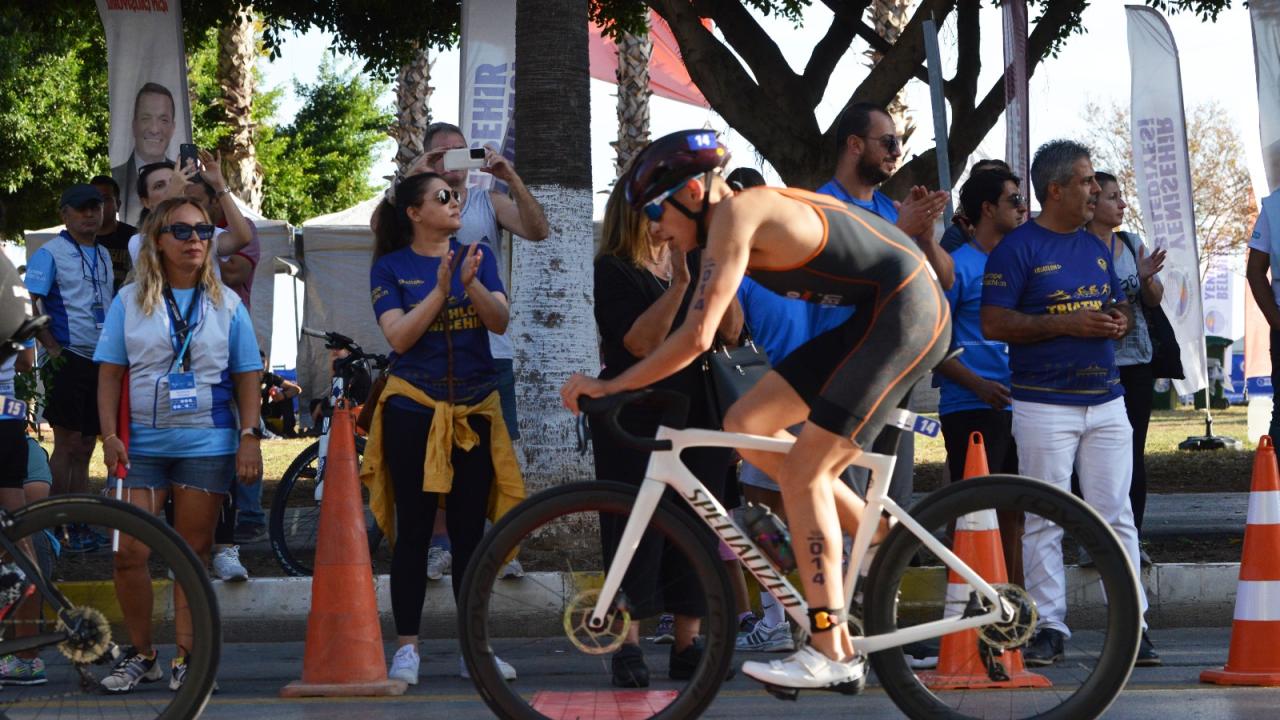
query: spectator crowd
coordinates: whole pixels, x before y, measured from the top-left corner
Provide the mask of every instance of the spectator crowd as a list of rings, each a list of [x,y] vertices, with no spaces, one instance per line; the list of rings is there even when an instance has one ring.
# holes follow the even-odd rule
[[[65,189],[58,202],[64,230],[29,256],[25,284],[52,321],[33,347],[0,368],[0,395],[13,396],[14,375],[43,363],[48,381],[42,414],[54,433],[46,489],[53,494],[88,492],[92,453],[100,440],[108,468],[125,464],[124,499],[168,519],[221,580],[248,580],[238,547],[265,537],[260,440],[267,434],[293,436],[302,387],[266,369],[249,314],[254,270],[262,258],[256,230],[230,193],[218,156],[201,151],[199,163],[131,158],[125,185],[142,206],[139,228],[120,220],[121,178],[102,175]],[[884,220],[915,241],[950,302],[955,355],[938,367],[939,411],[950,479],[961,478],[972,432],[980,432],[991,471],[1023,474],[1078,493],[1115,529],[1136,571],[1146,559],[1139,542],[1146,491],[1144,448],[1155,375],[1150,315],[1160,305],[1163,252],[1118,229],[1126,209],[1114,175],[1093,167],[1088,147],[1064,140],[1040,147],[1024,180],[998,159],[977,163],[959,191],[959,210],[945,232],[941,221],[950,193],[915,186],[897,203],[880,190],[903,155],[892,116],[875,105],[855,104],[838,121],[832,178],[816,191]],[[427,583],[449,574],[456,596],[463,570],[489,524],[523,496],[513,360],[518,339],[509,335],[508,242],[538,242],[550,234],[546,217],[509,160],[488,148],[482,170],[505,187],[500,191],[468,187],[468,170],[446,164],[446,152],[470,146],[461,128],[440,122],[427,128],[425,154],[392,183],[371,221],[370,314],[393,350],[387,379],[368,399],[375,407],[363,468],[376,520],[393,543],[390,586],[397,641],[389,675],[418,683],[420,622]],[[653,352],[685,317],[700,270],[699,251],[682,252],[627,203],[619,186],[608,199],[593,281],[602,378],[614,377]],[[746,278],[715,334],[724,346],[756,342],[775,365],[864,310],[783,298]],[[1050,590],[1064,571],[1059,528],[1001,516],[1001,533],[1011,577],[1024,577],[1043,621],[1023,656],[1029,666],[1049,665],[1062,660],[1066,599]],[[671,642],[671,677],[698,666],[697,599],[657,585],[664,573],[662,544],[645,539],[624,587],[636,618],[661,616],[656,640]],[[125,542],[116,556],[117,589],[133,645],[103,686],[120,693],[164,675],[148,629],[152,598],[142,549]],[[728,508],[763,502],[785,519],[777,478],[723,450],[703,449],[685,460]],[[23,418],[0,418],[0,503],[11,510],[43,494],[23,489],[46,463]],[[767,592],[757,614],[737,571],[739,650],[790,651],[795,641],[782,610]],[[1250,284],[1274,327],[1280,327],[1277,294],[1266,281],[1275,208],[1265,203],[1249,259]],[[596,432],[593,461],[599,478],[637,485],[642,481],[647,455]],[[712,403],[706,371],[696,363],[662,383],[693,399],[690,427],[731,424]],[[650,679],[635,625],[611,663],[614,685],[645,688]],[[905,436],[889,493],[903,507],[911,503],[914,447]],[[107,541],[87,527],[66,527],[63,542],[69,552],[92,552]],[[620,424],[641,437],[654,431],[659,415],[643,408],[627,408]],[[742,167],[727,177],[733,193],[760,193],[761,174]],[[39,657],[0,659],[0,675],[43,673]],[[938,646],[918,643],[907,648],[914,668],[936,664]],[[171,683],[184,677],[182,621],[178,620],[178,655],[170,660]],[[605,525],[599,538],[606,559],[616,550],[621,528]],[[866,472],[850,468],[841,477],[855,492],[866,493]],[[1161,663],[1144,632],[1139,665]],[[524,571],[514,558],[503,573],[518,579]],[[515,680],[518,669],[498,659],[504,677]],[[1034,192],[1041,211],[1031,218],[1028,193]],[[117,417],[126,392],[131,414]]]

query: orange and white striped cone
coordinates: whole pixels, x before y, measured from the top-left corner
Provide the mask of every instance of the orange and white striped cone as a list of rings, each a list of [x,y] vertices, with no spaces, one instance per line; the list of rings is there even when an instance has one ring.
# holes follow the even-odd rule
[[[1272,438],[1264,435],[1259,441],[1252,474],[1252,483],[1228,660],[1224,668],[1203,671],[1200,676],[1202,682],[1226,685],[1280,686],[1280,477]]]
[[[994,679],[981,655],[977,631],[972,629],[942,636],[937,670],[918,672],[921,682],[931,689],[1035,688],[1051,687],[1053,683],[1046,677],[1026,670],[1020,649],[1006,650],[995,659],[1002,664],[1008,679]],[[984,579],[993,584],[1008,583],[997,512],[991,509],[965,515],[956,523],[952,551]],[[947,603],[946,617],[959,615],[967,604],[973,588],[953,570],[948,570]],[[965,479],[989,474],[981,433],[975,432],[971,436],[966,458]]]

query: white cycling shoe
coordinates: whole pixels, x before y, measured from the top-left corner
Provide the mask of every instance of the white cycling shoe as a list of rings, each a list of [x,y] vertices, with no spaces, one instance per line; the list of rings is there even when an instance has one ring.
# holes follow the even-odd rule
[[[742,664],[742,672],[749,677],[765,684],[771,693],[792,696],[801,689],[829,690],[849,694],[857,694],[864,688],[866,679],[866,659],[859,654],[845,663],[831,660],[818,650],[807,645],[786,659],[765,662],[751,661]]]

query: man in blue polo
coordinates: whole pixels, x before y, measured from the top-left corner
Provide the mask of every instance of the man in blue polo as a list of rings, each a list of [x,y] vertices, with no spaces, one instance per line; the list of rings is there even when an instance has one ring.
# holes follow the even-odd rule
[[[61,195],[60,210],[65,229],[29,257],[25,282],[29,293],[41,303],[43,313],[51,317],[51,323],[37,338],[56,368],[46,399],[44,417],[54,429],[54,448],[50,461],[54,479],[51,494],[87,492],[89,464],[99,430],[97,403],[98,366],[91,359],[113,295],[114,278],[110,253],[95,242],[103,220],[103,195],[91,185],[79,184],[67,188]],[[93,550],[93,538],[72,536],[67,548],[71,550]]]
[[[1082,227],[1093,217],[1092,196],[1099,192],[1088,148],[1071,141],[1057,140],[1038,148],[1031,166],[1032,185],[1043,210],[1039,216],[1007,234],[990,255],[985,268],[981,315],[983,336],[1009,344],[1014,437],[1017,444],[1020,472],[1070,492],[1073,467],[1077,471],[1084,500],[1113,528],[1128,556],[1136,577],[1140,574],[1138,538],[1129,497],[1132,463],[1132,430],[1126,413],[1113,344],[1132,327],[1132,313],[1116,275],[1110,250]],[[1046,666],[1064,659],[1064,641],[1069,638],[1061,528],[1034,514],[1027,518],[1023,543],[1024,584],[1040,611],[1040,628],[1023,654],[1027,666]],[[1148,637],[1145,621],[1137,665],[1158,665],[1160,661]],[[1140,592],[1142,614],[1147,608],[1146,592]]]

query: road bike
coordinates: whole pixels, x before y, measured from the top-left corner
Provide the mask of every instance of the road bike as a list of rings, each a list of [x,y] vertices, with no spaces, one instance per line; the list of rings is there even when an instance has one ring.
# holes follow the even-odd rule
[[[785,610],[795,628],[809,628],[806,602],[785,574],[680,460],[682,450],[701,447],[740,448],[786,453],[792,441],[702,429],[684,429],[688,399],[667,391],[639,391],[580,401],[596,432],[609,431],[633,448],[651,451],[645,478],[639,487],[605,481],[570,483],[535,494],[505,515],[482,541],[466,572],[459,600],[458,629],[466,664],[483,699],[500,718],[569,717],[591,704],[624,703],[628,717],[693,718],[707,709],[731,670],[738,613],[717,543],[723,543]],[[891,414],[885,433],[853,463],[871,471],[865,518],[889,517],[894,528],[872,549],[877,522],[861,522],[853,538],[845,574],[846,606],[862,623],[850,623],[855,649],[867,656],[883,691],[911,718],[1094,718],[1101,714],[1123,690],[1137,654],[1141,628],[1138,581],[1112,528],[1083,502],[1040,481],[1007,474],[968,479],[935,492],[907,512],[886,495],[902,431],[937,431],[937,422],[908,412],[904,403]],[[1039,671],[1053,686],[1028,689],[946,689],[927,674],[913,671],[901,646],[955,633],[973,649],[964,673],[996,685],[1013,667],[1009,651],[1024,646],[1040,624],[1034,586],[989,583],[949,548],[958,531],[994,526],[998,512],[1048,520],[1043,532],[1061,532],[1071,629],[1063,661]],[[610,694],[610,656],[622,646],[631,624],[664,609],[661,597],[628,597],[621,588],[643,538],[658,538],[664,554],[657,595],[681,585],[681,596],[706,599],[683,610],[699,619],[703,654],[694,669],[668,667],[669,648],[640,642],[652,681],[647,689]],[[657,403],[664,415],[654,438],[635,437],[618,426],[618,411],[631,402]],[[500,566],[518,547],[527,572],[524,584],[499,580]],[[624,528],[614,557],[602,557],[598,532],[603,525]],[[518,668],[519,681],[506,683],[494,661],[496,655]],[[1096,566],[1086,570],[1076,565],[1078,547],[1091,554]],[[794,699],[798,693],[782,688],[765,688],[779,697]],[[1044,576],[1044,564],[1026,568],[1026,577]]]
[[[269,538],[273,552],[282,568],[291,576],[310,576],[313,570],[315,545],[318,531],[331,419],[326,414],[322,422],[320,438],[308,446],[295,458],[281,478],[272,501],[268,525]],[[356,377],[363,372],[369,376],[388,367],[388,357],[374,353],[367,353],[350,338],[335,332],[323,332],[303,327],[304,335],[324,340],[326,349],[344,351],[347,355],[334,361],[334,371],[329,400],[332,408],[341,400],[353,401],[350,394]],[[374,553],[384,537],[368,511],[368,498],[366,492],[365,503],[370,552]],[[366,438],[358,433],[354,439],[358,462],[363,457]]]

